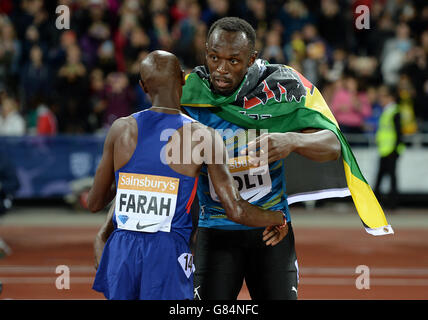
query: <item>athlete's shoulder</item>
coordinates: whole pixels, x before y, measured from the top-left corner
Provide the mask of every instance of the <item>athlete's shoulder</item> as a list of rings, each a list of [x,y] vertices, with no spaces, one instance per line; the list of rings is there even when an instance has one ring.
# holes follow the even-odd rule
[[[111,126],[108,133],[109,136],[114,139],[119,137],[123,135],[127,135],[131,134],[136,133],[138,129],[136,120],[131,114],[130,116],[122,117],[119,118],[114,121]]]
[[[122,117],[121,117],[117,119],[113,122],[111,127],[110,130],[115,130],[115,131],[123,129],[127,129],[131,128],[137,124],[135,119],[131,114],[130,116]]]

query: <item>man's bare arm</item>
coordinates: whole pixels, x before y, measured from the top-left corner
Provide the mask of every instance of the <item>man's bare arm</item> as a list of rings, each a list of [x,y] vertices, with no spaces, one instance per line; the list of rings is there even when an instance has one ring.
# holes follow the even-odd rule
[[[114,226],[112,220],[115,205],[113,203],[110,208],[105,221],[104,223],[99,230],[95,238],[94,243],[95,266],[97,270],[101,259],[103,250],[106,242],[109,237],[113,231],[114,230]]]
[[[257,147],[261,146],[261,151],[257,151],[254,155],[250,154],[250,162],[255,165],[266,159],[268,164],[269,163],[285,158],[293,151],[311,160],[319,162],[324,162],[338,159],[341,154],[341,145],[335,134],[329,130],[308,129],[301,132],[271,133],[262,135],[249,143],[247,148],[240,152],[245,155],[251,147]],[[268,156],[263,158],[263,153]],[[262,162],[261,164],[266,164]]]
[[[125,124],[119,119],[114,122],[109,131],[105,140],[102,158],[101,159],[96,171],[93,185],[88,194],[88,207],[90,211],[95,212],[102,210],[109,204],[116,194],[114,170],[114,146],[117,136]]]
[[[341,154],[341,145],[337,137],[332,131],[328,130],[318,130],[314,129],[312,130],[308,129],[303,131],[300,133],[295,133],[296,140],[295,141],[295,152],[311,160],[320,162],[324,162],[333,160],[337,160]]]
[[[234,222],[252,227],[263,227],[283,224],[284,220],[283,212],[265,210],[249,203],[241,198],[235,184],[234,180],[229,172],[227,165],[219,164],[210,164],[208,167],[208,171],[216,193],[219,198],[228,218]]]

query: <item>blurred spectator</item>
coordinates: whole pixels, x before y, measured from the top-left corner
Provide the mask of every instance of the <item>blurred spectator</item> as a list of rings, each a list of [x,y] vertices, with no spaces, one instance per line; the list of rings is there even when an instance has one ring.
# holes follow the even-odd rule
[[[153,26],[149,32],[152,45],[157,48],[163,50],[168,51],[172,51],[173,41],[170,31],[169,26],[169,16],[164,12],[160,11],[154,13],[153,20]]]
[[[130,86],[133,87],[135,96],[135,111],[140,111],[148,108],[152,106],[151,102],[148,96],[142,89],[139,83],[140,79],[140,68],[141,62],[150,52],[145,50],[140,52],[139,56],[137,58],[131,66],[129,70],[130,74],[129,76],[131,80],[130,82]]]
[[[276,30],[272,30],[267,33],[266,40],[266,45],[261,53],[261,57],[266,60],[270,62],[270,63],[283,64],[286,62],[282,49],[281,42],[281,34]]]
[[[290,66],[294,64],[300,64],[304,59],[306,55],[306,46],[302,36],[301,32],[297,31],[292,34],[290,42],[285,44],[284,47],[284,51],[286,55],[286,57]],[[295,69],[301,70],[301,68],[297,68]]]
[[[413,19],[415,12],[413,4],[409,1],[386,1],[385,6],[386,11],[391,14],[394,19],[394,20],[407,23],[407,21]]]
[[[98,49],[97,57],[97,61],[96,62],[95,67],[100,69],[105,73],[103,74],[108,74],[117,70],[117,63],[116,65],[114,46],[113,42],[109,40],[107,40],[102,43]]]
[[[31,127],[37,128],[37,96],[53,97],[46,105],[57,117],[59,133],[93,133],[103,125],[107,98],[99,100],[99,91],[90,93],[89,77],[94,69],[95,88],[113,73],[123,73],[128,77],[129,87],[135,96],[137,111],[151,104],[138,85],[139,76],[137,71],[140,57],[148,51],[159,49],[171,51],[179,57],[186,72],[205,62],[206,31],[214,21],[227,15],[240,16],[253,25],[257,32],[256,49],[261,57],[272,63],[284,63],[301,72],[322,91],[329,104],[336,93],[335,84],[345,74],[353,74],[360,84],[371,88],[369,94],[373,96],[374,87],[382,83],[414,89],[400,90],[403,122],[412,113],[407,111],[412,106],[420,130],[428,132],[428,29],[428,6],[425,1],[319,0],[249,0],[241,1],[219,0],[88,0],[81,1],[69,0],[54,1],[33,0],[0,1],[0,85],[7,85],[9,90],[18,94],[22,113]],[[55,9],[58,4],[65,4],[70,8],[71,30],[56,30],[55,25]],[[357,30],[355,26],[356,8],[359,3],[370,7],[370,30]],[[75,68],[70,67],[69,57],[76,46],[82,50]],[[368,131],[373,131],[374,115]],[[101,86],[106,87],[110,86],[108,81]],[[368,88],[360,87],[362,93]]]
[[[305,25],[314,22],[314,19],[307,8],[303,1],[299,0],[287,0],[279,11],[278,17],[284,28],[283,39],[283,43],[287,43],[291,40],[291,36],[294,32],[302,30]]]
[[[27,31],[29,26],[33,24],[35,12],[39,12],[43,3],[42,1],[38,1],[22,0],[15,7],[11,16],[13,18],[13,22],[15,26],[17,33],[19,39],[25,39]]]
[[[205,10],[203,10],[201,20],[206,24],[208,28],[210,27],[212,23],[219,19],[228,15],[229,11],[229,0],[207,0],[207,6]]]
[[[90,113],[88,118],[89,126],[89,131],[94,132],[102,126],[102,113],[105,108],[105,103],[103,99],[104,88],[105,84],[105,77],[101,69],[92,69],[90,76],[90,83],[89,87],[90,93]]]
[[[59,98],[59,102],[61,109],[58,115],[58,124],[60,132],[69,133],[84,133],[87,128],[88,111],[89,111],[87,98],[89,89],[87,74],[87,70],[81,60],[81,52],[78,46],[72,46],[67,49],[67,56],[66,61],[63,66],[59,69],[56,82],[56,90]]]
[[[26,112],[29,104],[35,96],[40,95],[48,96],[51,92],[51,88],[52,78],[49,68],[45,64],[43,60],[43,52],[39,46],[36,45],[31,48],[30,55],[30,60],[28,64],[23,68],[21,80],[21,94],[22,104],[24,112]]]
[[[345,15],[341,11],[341,9],[337,0],[322,0],[321,3],[321,10],[319,19],[318,23],[320,35],[333,47],[349,47],[349,43],[350,39],[346,36],[347,30],[345,26],[349,25]]]
[[[143,27],[135,27],[131,32],[129,40],[126,44],[123,50],[124,57],[125,61],[126,71],[129,71],[129,69],[136,59],[138,59],[140,52],[144,51],[149,50],[150,46],[150,39]]]
[[[407,24],[403,23],[399,23],[396,28],[396,33],[395,37],[390,39],[386,41],[382,51],[381,60],[381,68],[383,79],[387,85],[397,85],[399,78],[399,72],[403,65],[405,61],[405,57],[407,52],[411,49],[412,45],[412,41],[410,37],[410,30]]]
[[[1,105],[0,116],[0,136],[21,136],[25,134],[26,127],[24,118],[20,114],[18,110],[18,106],[16,102],[13,98],[9,97],[5,97],[0,100]]]
[[[114,38],[115,56],[118,68],[118,71],[124,72],[126,69],[125,53],[124,52],[126,46],[128,45],[131,34],[134,30],[138,28],[138,21],[136,15],[132,14],[125,14],[121,16],[118,30],[114,34]]]
[[[104,1],[100,0],[90,0],[89,10],[90,18],[90,23],[88,28],[85,34],[81,37],[80,44],[83,54],[83,61],[90,67],[94,66],[96,62],[97,58],[98,49],[100,45],[111,37],[110,28],[108,22]]]
[[[424,118],[428,119],[428,101],[427,96],[425,90],[426,85],[428,82],[428,30],[421,35],[422,43],[424,42],[424,38],[426,38],[427,46],[427,52],[421,47],[415,47],[410,50],[406,58],[407,62],[402,71],[410,80],[415,91],[414,104],[414,109],[416,116],[420,119]]]
[[[253,26],[257,33],[257,37],[262,38],[266,38],[268,30],[270,26],[270,21],[267,16],[266,4],[266,0],[247,0],[246,4],[249,9],[246,14],[246,20]],[[281,44],[282,40],[281,38],[278,43]]]
[[[177,55],[183,62],[187,66],[195,66],[194,58],[193,54],[189,54],[189,48],[192,48],[198,28],[201,23],[200,19],[201,15],[201,7],[196,1],[192,1],[188,6],[187,15],[179,21],[173,31],[174,45],[174,51]]]
[[[420,4],[416,10],[416,12],[420,13],[416,18],[411,21],[409,21],[409,24],[414,34],[415,35],[419,35],[426,31],[428,24],[428,6],[426,2],[427,1],[419,1]]]
[[[360,78],[361,83],[365,83],[371,85],[376,85],[383,80],[379,77],[378,68],[379,68],[378,61],[375,57],[365,56],[349,55],[348,60],[348,65],[349,71],[353,73],[359,80]]]
[[[67,30],[62,32],[60,36],[59,44],[53,47],[49,50],[48,57],[49,62],[51,67],[55,70],[59,69],[60,66],[65,62],[66,58],[66,54],[69,47],[73,46],[78,45],[76,32],[72,30]]]
[[[58,75],[60,79],[65,79],[70,82],[76,82],[76,79],[80,78],[86,75],[86,68],[81,61],[81,52],[78,46],[76,45],[68,48],[67,51],[67,56],[65,64],[59,69]]]
[[[378,172],[374,190],[376,194],[380,195],[380,188],[382,180],[386,176],[390,176],[390,188],[388,196],[384,203],[388,208],[395,209],[397,205],[397,198],[398,194],[396,170],[397,160],[404,150],[405,147],[402,141],[400,112],[394,94],[395,89],[394,89],[384,85],[378,89],[379,97],[379,102],[383,109],[379,122],[379,126],[376,135],[376,140],[379,156],[380,156]]]
[[[196,1],[194,0],[179,0],[175,1],[171,6],[170,11],[170,15],[172,19],[172,24],[176,24],[180,23],[183,19],[187,18],[188,14],[189,7],[192,3],[196,3]]]
[[[193,42],[190,48],[190,52],[186,56],[187,60],[185,61],[187,62],[184,67],[188,66],[187,67],[191,69],[195,66],[199,65],[203,65],[205,63],[206,45],[206,41],[207,27],[205,23],[200,23],[197,27]]]
[[[334,50],[332,58],[331,66],[326,62],[322,65],[321,74],[324,80],[330,82],[334,82],[341,79],[347,67],[347,57],[348,59],[347,53],[344,49],[338,48]]]
[[[107,76],[106,85],[104,89],[103,97],[105,108],[103,111],[103,123],[104,127],[109,127],[117,119],[121,117],[127,116],[132,113],[133,113],[134,109],[135,96],[133,91],[129,84],[127,76],[123,73],[112,73]]]
[[[20,70],[21,48],[21,42],[17,39],[14,27],[10,20],[5,16],[0,16],[0,83],[8,83],[16,86],[18,78],[18,74]]]
[[[52,45],[56,38],[57,30],[55,26],[53,16],[49,21],[49,15],[45,7],[45,0],[30,0],[27,10],[33,18],[32,23],[37,29],[39,34],[40,39],[39,40],[41,45],[43,45],[44,53],[48,53],[47,52],[48,47]]]
[[[384,47],[385,42],[389,39],[394,37],[395,28],[395,24],[390,14],[384,12],[384,8],[380,2],[373,2],[373,8],[371,12],[370,21],[373,25],[371,28],[369,33],[364,35],[367,37],[368,48],[367,46],[367,55],[372,55],[378,57],[382,54],[382,50]]]
[[[377,131],[380,117],[382,113],[382,107],[379,102],[379,99],[377,89],[375,86],[371,86],[367,88],[367,96],[372,108],[372,112],[371,116],[367,117],[365,120],[365,132],[372,135]]]
[[[118,1],[118,4],[120,4],[119,13],[120,16],[131,15],[135,16],[138,19],[143,19],[144,15],[144,10],[143,6],[140,1],[136,0],[126,0],[124,1]]]
[[[421,46],[426,56],[427,54],[428,56],[428,30],[426,30],[421,34],[420,39]],[[427,7],[428,9],[428,6]]]
[[[336,90],[333,94],[332,100],[330,106],[332,111],[340,126],[342,132],[346,134],[349,133],[364,133],[364,125],[365,119],[371,115],[371,106],[368,99],[367,94],[363,92],[359,92],[358,83],[354,77],[348,75],[341,80]]]
[[[58,130],[57,119],[55,114],[52,109],[56,107],[55,103],[52,104],[48,103],[48,98],[42,95],[36,95],[29,104],[29,108],[26,115],[27,129],[27,134],[34,135],[53,135],[57,134]]]
[[[315,86],[319,86],[320,76],[320,68],[323,63],[327,61],[327,47],[325,42],[319,35],[315,25],[311,24],[308,24],[303,27],[302,34],[306,49],[306,58],[302,62],[303,73],[308,80],[312,82]]]
[[[414,101],[415,91],[409,78],[406,74],[401,74],[400,79],[397,86],[398,100],[398,105],[400,110],[401,118],[401,129],[402,133],[406,135],[410,135],[416,133],[418,129],[414,111]]]
[[[168,1],[166,0],[150,0],[150,4],[149,8],[151,16],[152,16],[157,12],[168,12]]]
[[[44,54],[47,50],[45,44],[40,41],[40,35],[38,30],[35,25],[30,25],[27,29],[25,35],[25,37],[22,42],[22,58],[24,62],[28,61],[31,57],[30,58],[30,53],[31,49],[35,46],[38,46],[42,51]]]
[[[36,110],[37,114],[37,135],[43,135],[52,136],[57,134],[57,122],[55,114],[52,112],[48,106],[44,104],[40,104],[37,108]]]

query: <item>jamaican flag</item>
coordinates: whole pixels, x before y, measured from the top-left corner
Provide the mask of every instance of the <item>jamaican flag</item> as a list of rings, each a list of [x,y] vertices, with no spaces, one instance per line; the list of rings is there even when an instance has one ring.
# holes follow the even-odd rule
[[[270,64],[263,60],[258,59],[249,69],[239,88],[230,96],[226,97],[213,93],[210,88],[209,74],[205,66],[196,67],[186,78],[181,104],[185,107],[209,107],[212,112],[223,119],[245,129],[266,129],[270,132],[282,132],[297,131],[307,128],[328,129],[336,135],[341,144],[341,160],[322,163],[315,162],[292,153],[285,161],[287,188],[289,203],[308,200],[313,200],[334,197],[352,196],[353,202],[367,232],[374,235],[382,235],[394,232],[385,217],[384,213],[373,192],[360,170],[356,160],[346,139],[340,130],[337,122],[318,89],[299,73],[290,67],[284,65]]]

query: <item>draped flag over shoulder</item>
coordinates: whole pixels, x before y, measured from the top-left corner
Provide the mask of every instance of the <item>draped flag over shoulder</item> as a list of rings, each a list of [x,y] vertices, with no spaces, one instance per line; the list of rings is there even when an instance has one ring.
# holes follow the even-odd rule
[[[318,89],[294,69],[284,65],[270,65],[265,61],[258,59],[249,69],[245,78],[235,93],[228,97],[215,94],[210,90],[209,75],[205,67],[197,67],[186,77],[186,81],[181,102],[184,107],[210,107],[212,112],[223,119],[245,129],[266,129],[270,132],[280,132],[297,131],[307,128],[328,129],[336,135],[341,144],[342,155],[341,160],[333,162],[319,163],[310,160],[294,163],[295,170],[290,170],[293,157],[286,157],[286,171],[295,174],[313,172],[309,177],[306,173],[303,185],[305,189],[293,190],[293,185],[287,177],[287,191],[289,198],[293,202],[351,195],[360,218],[367,232],[373,235],[381,235],[393,233],[392,229],[385,217],[384,213],[371,188],[368,184],[360,170],[356,160],[346,139],[341,132],[337,122]],[[343,185],[338,185],[336,180],[331,176],[344,176]],[[317,181],[318,189],[313,186],[312,180]],[[316,169],[305,168],[316,165]],[[331,168],[323,171],[323,166]]]

